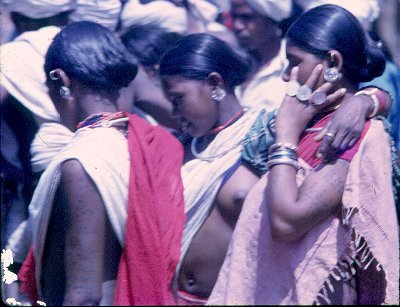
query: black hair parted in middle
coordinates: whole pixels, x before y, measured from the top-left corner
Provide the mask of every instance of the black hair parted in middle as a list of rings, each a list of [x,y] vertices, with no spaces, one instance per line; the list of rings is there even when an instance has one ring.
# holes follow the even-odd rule
[[[135,77],[138,69],[136,61],[123,44],[120,39],[115,33],[101,25],[88,21],[81,21],[72,23],[64,28],[56,35],[47,52],[44,67],[46,75],[51,71],[58,68],[62,69],[69,77],[78,81],[88,87],[97,90],[110,90],[114,91],[127,86]]]
[[[223,41],[212,35],[204,33],[198,33],[185,36],[177,43],[177,45],[164,54],[160,61],[159,72],[160,76],[177,76],[189,79],[200,80],[205,80],[211,72],[218,72],[223,78],[227,85],[233,87],[243,83],[247,78],[251,70],[251,58],[239,50],[235,50]]]
[[[379,76],[383,73],[386,63],[383,51],[371,39],[355,16],[342,7],[331,4],[318,6],[303,13],[293,22],[286,33],[286,37],[289,42],[311,53],[321,57],[325,56],[328,51],[333,49],[338,51],[342,54],[344,62],[343,67],[343,73],[352,80],[358,82],[367,82]]]

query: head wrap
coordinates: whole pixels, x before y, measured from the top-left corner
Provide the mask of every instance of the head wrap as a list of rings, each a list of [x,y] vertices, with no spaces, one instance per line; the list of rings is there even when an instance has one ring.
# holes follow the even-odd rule
[[[2,2],[9,11],[19,13],[27,17],[35,19],[45,18],[54,16],[66,11],[73,10],[76,8],[76,0],[3,0]]]
[[[119,15],[122,7],[120,0],[77,0],[77,7],[75,11],[71,13],[69,18],[70,22],[79,21],[90,21],[98,23],[108,28],[113,31],[115,30],[119,19]]]
[[[361,23],[366,31],[370,28],[372,23],[378,18],[380,11],[379,4],[379,0],[354,0],[350,1],[346,0],[298,0],[298,4],[305,10],[307,10],[320,5],[329,4],[334,4],[342,7],[346,9],[352,13]]]
[[[134,24],[144,25],[154,23],[170,31],[181,33],[187,32],[187,13],[185,8],[176,5],[169,1],[162,0],[158,1],[153,1],[146,4],[141,4],[139,0],[129,0],[125,5],[121,15],[121,25],[124,30]],[[192,10],[200,24],[206,24],[211,23],[216,19],[219,10],[217,6],[205,0],[188,0]]]
[[[244,0],[252,9],[256,11],[260,14],[265,15],[270,18],[278,22],[282,21],[284,19],[289,17],[291,13],[292,7],[292,0]]]

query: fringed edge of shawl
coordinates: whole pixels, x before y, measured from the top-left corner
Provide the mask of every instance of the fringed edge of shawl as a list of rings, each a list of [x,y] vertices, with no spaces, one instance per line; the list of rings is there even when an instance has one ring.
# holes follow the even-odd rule
[[[346,282],[351,280],[356,274],[357,270],[367,270],[375,259],[377,263],[375,267],[376,271],[380,272],[383,268],[381,264],[374,256],[371,251],[365,238],[355,229],[351,228],[346,236],[351,236],[350,241],[350,249],[347,249],[339,259],[336,265],[331,270],[329,274],[316,296],[313,305],[331,305],[332,303],[329,298],[329,294],[332,294],[336,291],[332,284],[331,280],[342,281]],[[354,211],[355,208],[347,208],[346,214],[343,218],[348,221]]]

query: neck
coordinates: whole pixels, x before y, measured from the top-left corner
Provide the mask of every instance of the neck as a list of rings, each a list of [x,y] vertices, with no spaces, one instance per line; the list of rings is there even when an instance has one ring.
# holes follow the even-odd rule
[[[94,94],[95,95],[89,95],[79,103],[80,108],[79,117],[79,122],[91,115],[100,113],[107,112],[113,113],[118,111],[116,101],[110,99],[106,97]]]
[[[235,117],[236,117],[238,113],[240,113],[243,109],[233,92],[229,93],[228,93],[226,97],[220,102],[219,109],[218,119],[217,122],[213,128],[222,127],[228,123]]]

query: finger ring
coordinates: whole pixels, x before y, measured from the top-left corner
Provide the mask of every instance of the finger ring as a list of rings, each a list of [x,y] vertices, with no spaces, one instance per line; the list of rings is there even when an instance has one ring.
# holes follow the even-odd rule
[[[328,132],[324,135],[330,138],[334,138],[335,135],[333,133],[329,132]]]
[[[300,86],[300,85],[296,80],[292,80],[288,82],[287,81],[286,89],[286,93],[287,95],[292,97],[296,96],[297,93]]]
[[[322,91],[315,91],[312,96],[311,99],[311,103],[317,106],[323,104],[327,99],[327,95]]]
[[[296,95],[297,99],[303,102],[308,100],[311,96],[312,95],[312,91],[310,87],[307,85],[301,85],[298,90]]]

